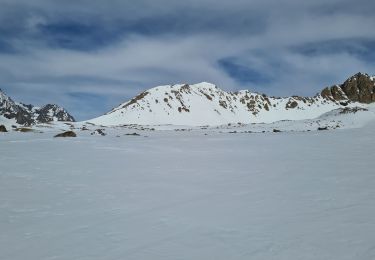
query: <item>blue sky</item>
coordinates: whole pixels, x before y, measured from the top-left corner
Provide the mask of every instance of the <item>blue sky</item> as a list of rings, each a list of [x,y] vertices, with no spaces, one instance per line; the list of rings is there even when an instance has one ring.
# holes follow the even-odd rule
[[[104,113],[145,89],[163,84],[211,82],[226,90],[247,89],[276,96],[299,95],[313,95],[326,86],[342,82],[351,75],[359,71],[375,74],[375,2],[368,0],[349,1],[345,0],[319,0],[311,1],[289,0],[188,0],[184,1],[166,0],[140,0],[136,1],[122,0],[67,0],[63,1],[45,0],[0,0],[0,87],[13,98],[20,101],[39,105],[50,102],[57,103],[65,107],[79,120],[88,119]]]

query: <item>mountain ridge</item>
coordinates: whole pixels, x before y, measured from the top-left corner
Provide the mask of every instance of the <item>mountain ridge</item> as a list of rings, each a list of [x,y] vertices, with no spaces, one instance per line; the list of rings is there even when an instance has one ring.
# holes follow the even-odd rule
[[[234,92],[227,92],[210,83],[204,82],[192,85],[182,84],[159,86],[142,92],[132,99],[121,104],[102,116],[86,121],[99,125],[108,126],[132,124],[149,125],[165,125],[169,124],[178,125],[219,125],[233,123],[269,123],[281,120],[294,120],[311,119],[338,108],[349,106],[364,106],[375,101],[375,78],[363,73],[357,73],[342,84],[326,88],[313,97],[301,97],[297,96],[285,97],[270,97],[264,94],[255,93],[248,90],[242,90]]]
[[[8,96],[0,89],[0,116],[4,117],[4,120],[12,121],[17,124],[21,125],[28,126],[40,123],[47,123],[53,121],[63,121],[74,122],[75,120],[73,116],[68,113],[65,109],[55,104],[47,104],[40,107],[25,104],[13,101],[13,99]]]

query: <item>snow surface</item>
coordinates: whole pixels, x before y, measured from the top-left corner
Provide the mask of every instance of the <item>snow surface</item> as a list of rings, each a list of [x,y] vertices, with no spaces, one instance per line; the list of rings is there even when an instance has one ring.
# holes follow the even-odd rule
[[[5,118],[3,115],[0,115],[0,125],[4,125],[7,129],[11,129],[12,127],[12,125],[19,125],[16,122],[16,120],[14,118],[12,119]]]
[[[373,111],[355,113],[356,117],[332,112],[313,122],[315,131],[319,122],[343,121],[343,128],[326,131],[238,134],[228,133],[234,127],[241,129],[273,129],[275,125],[262,124],[177,131],[173,130],[155,131],[137,126],[106,128],[107,136],[90,136],[95,126],[87,125],[89,130],[79,131],[80,124],[39,125],[38,132],[30,133],[11,132],[0,134],[0,259],[9,260],[88,260],[113,260],[224,259],[278,259],[319,259],[362,260],[375,259],[375,165],[374,154],[375,140],[373,136],[375,125]],[[56,133],[73,127],[78,134],[77,138],[51,138]],[[302,131],[309,125],[308,121],[290,122],[282,121],[276,126],[293,125]],[[125,135],[136,131],[140,136]]]

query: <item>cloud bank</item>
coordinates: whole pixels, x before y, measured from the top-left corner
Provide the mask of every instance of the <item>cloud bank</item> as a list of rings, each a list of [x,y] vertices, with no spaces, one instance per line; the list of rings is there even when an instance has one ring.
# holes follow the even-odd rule
[[[183,1],[161,0],[156,1],[82,0],[55,1],[47,0],[0,0],[0,85],[9,95],[25,102],[40,104],[54,102],[64,106],[79,119],[86,119],[97,116],[145,89],[161,84],[192,83],[207,81],[214,83],[226,90],[248,89],[272,95],[313,95],[325,86],[342,82],[347,77],[359,71],[375,74],[375,17],[373,13],[375,6],[374,1],[319,0],[315,1],[277,0],[243,0],[231,1],[217,0]]]

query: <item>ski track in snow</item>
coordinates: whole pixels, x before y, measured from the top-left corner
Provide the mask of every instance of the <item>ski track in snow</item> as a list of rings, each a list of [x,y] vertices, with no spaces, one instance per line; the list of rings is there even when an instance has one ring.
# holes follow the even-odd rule
[[[147,138],[143,136],[94,136],[84,135],[69,139],[52,139],[50,133],[26,134],[12,133],[0,136],[0,259],[9,260],[80,259],[125,259],[130,260],[163,259],[266,259],[341,259],[375,259],[375,184],[374,137],[375,121],[363,127],[330,131],[269,133],[261,134],[236,134],[212,132],[205,136],[205,130],[188,132],[158,131],[147,133]]]

